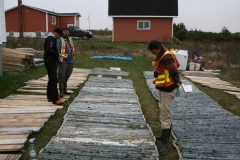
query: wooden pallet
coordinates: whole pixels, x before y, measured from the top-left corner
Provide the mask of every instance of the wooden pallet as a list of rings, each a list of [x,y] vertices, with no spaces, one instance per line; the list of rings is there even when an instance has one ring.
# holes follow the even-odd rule
[[[27,85],[19,89],[20,93],[24,92],[29,93],[37,94],[37,95],[15,94],[10,95],[4,99],[0,99],[0,152],[20,151],[26,142],[29,135],[33,132],[39,132],[46,122],[48,122],[49,118],[54,115],[58,108],[62,110],[63,106],[53,104],[48,102],[46,95],[39,95],[40,94],[46,94],[47,80],[47,76],[45,76],[37,80],[30,80],[24,83]],[[74,69],[72,76],[68,82],[68,86],[69,92],[73,92],[77,87],[87,79],[88,74],[90,74],[92,70],[80,69]],[[3,158],[13,159],[15,160],[18,155],[0,155],[0,160]],[[62,99],[67,100],[71,96],[67,95]]]

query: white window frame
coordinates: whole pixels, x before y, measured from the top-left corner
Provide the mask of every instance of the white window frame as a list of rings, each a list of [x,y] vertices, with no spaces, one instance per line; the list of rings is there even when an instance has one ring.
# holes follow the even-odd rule
[[[56,16],[52,16],[52,24],[55,25],[56,25]]]
[[[149,20],[138,20],[137,23],[137,29],[140,30],[150,30],[151,28],[151,21]],[[148,22],[149,24],[149,28],[145,28],[145,22]],[[139,23],[142,22],[143,24],[143,28],[139,28]]]
[[[67,24],[67,27],[74,26],[73,24]]]

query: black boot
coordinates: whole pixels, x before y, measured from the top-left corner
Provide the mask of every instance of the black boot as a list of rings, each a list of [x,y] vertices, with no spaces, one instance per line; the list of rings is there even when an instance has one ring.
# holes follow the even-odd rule
[[[60,98],[63,98],[64,96],[64,83],[63,82],[59,82],[59,86]]]
[[[155,136],[156,140],[162,140],[162,136]],[[172,125],[170,126],[170,130],[168,138],[170,137],[171,133]],[[168,140],[169,140],[170,139],[168,139]]]
[[[161,140],[162,138],[162,143],[161,148],[159,152],[160,155],[164,155],[167,154],[168,150],[168,142],[170,131],[170,129],[162,129],[162,136]]]

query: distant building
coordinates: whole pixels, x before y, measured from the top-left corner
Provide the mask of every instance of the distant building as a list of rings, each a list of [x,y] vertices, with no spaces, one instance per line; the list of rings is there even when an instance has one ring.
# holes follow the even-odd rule
[[[120,42],[118,41],[127,42],[147,42],[152,39],[157,39],[161,41],[170,42],[172,41],[173,33],[173,18],[178,18],[178,0],[119,0],[109,0],[109,7],[108,14],[113,20],[113,33],[112,37],[113,41]]]
[[[79,13],[58,13],[26,5],[22,4],[22,0],[18,0],[18,6],[12,8],[5,11],[6,21],[6,26],[7,36],[16,37],[23,37],[27,36],[34,37],[36,36],[41,37],[45,36],[49,33],[47,32],[52,32],[54,28],[59,27],[64,28],[62,27],[73,26],[79,26],[79,20],[81,16]]]

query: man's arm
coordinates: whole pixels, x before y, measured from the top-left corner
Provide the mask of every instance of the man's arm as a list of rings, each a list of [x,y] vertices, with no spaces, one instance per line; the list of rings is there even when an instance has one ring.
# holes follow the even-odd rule
[[[54,48],[53,44],[54,46],[55,42],[54,43],[55,39],[53,37],[51,38],[49,38],[47,42],[47,44],[46,51],[51,55],[55,57],[59,57],[59,53],[57,52],[52,48]]]
[[[174,59],[172,55],[166,55],[163,60],[163,63],[165,67],[169,72],[170,76],[172,76],[173,80],[177,83],[181,84],[182,82],[181,83],[179,72],[178,72],[176,64]]]

